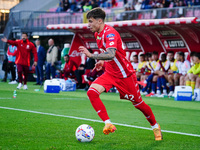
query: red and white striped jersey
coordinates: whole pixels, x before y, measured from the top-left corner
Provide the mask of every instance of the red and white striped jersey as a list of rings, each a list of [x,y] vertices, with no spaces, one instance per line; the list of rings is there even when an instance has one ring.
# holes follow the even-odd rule
[[[135,73],[135,71],[132,66],[130,60],[129,62],[126,58],[126,52],[125,54],[123,43],[119,34],[114,28],[110,26],[105,24],[105,26],[103,30],[99,33],[96,32],[95,35],[96,40],[99,48],[102,53],[106,52],[106,49],[109,48],[117,48],[115,56],[113,60],[106,60],[105,63],[105,71],[115,77],[120,78],[126,78],[134,73]]]

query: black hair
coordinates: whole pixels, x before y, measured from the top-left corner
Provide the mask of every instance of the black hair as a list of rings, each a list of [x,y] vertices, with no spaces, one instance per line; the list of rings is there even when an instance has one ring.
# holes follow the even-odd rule
[[[161,55],[161,56],[166,58],[166,54],[164,53],[162,54]]]
[[[16,39],[15,38],[11,38],[12,41],[16,41]]]
[[[185,56],[184,52],[180,51],[178,52],[176,53],[184,58]]]
[[[152,55],[158,55],[158,52],[157,51],[153,51]]]
[[[169,54],[169,53],[174,55],[174,53],[175,52],[171,51],[166,52]]]
[[[22,32],[22,34],[26,34],[28,37],[28,33],[26,32]]]
[[[89,11],[86,16],[87,19],[93,18],[96,19],[100,18],[101,20],[102,18],[103,22],[106,16],[106,14],[104,10],[99,7],[98,7],[96,8],[95,8]]]
[[[152,53],[146,53],[145,55],[148,57],[152,57]]]
[[[138,60],[138,55],[134,55],[133,57],[136,57]]]
[[[196,52],[192,55],[199,58],[197,59],[200,59],[200,53],[198,52]]]
[[[140,57],[145,57],[145,54],[141,54]]]
[[[190,57],[195,56],[193,55],[197,52],[191,52],[190,55]]]
[[[71,57],[67,54],[63,56],[67,56],[68,58]]]

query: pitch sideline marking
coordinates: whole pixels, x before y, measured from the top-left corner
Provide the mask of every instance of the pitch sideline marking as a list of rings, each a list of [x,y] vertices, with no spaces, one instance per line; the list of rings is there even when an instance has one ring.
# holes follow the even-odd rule
[[[60,115],[56,114],[48,113],[41,112],[28,110],[13,108],[8,107],[4,107],[0,106],[1,109],[14,110],[19,111],[32,113],[39,114],[54,116],[69,118],[74,119],[89,121],[103,123],[103,121],[91,119],[78,117],[72,116]],[[173,131],[163,130],[161,131],[163,132],[177,134],[190,136],[199,137],[200,137],[200,135],[196,134],[185,133]],[[113,123],[113,124],[126,127],[139,128],[139,129],[152,130],[151,128],[137,126],[125,124],[117,123]]]

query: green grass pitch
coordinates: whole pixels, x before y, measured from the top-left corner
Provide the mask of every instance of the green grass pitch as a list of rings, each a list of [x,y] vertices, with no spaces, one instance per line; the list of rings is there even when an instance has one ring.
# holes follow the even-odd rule
[[[104,135],[102,131],[105,123],[79,119],[69,118],[69,116],[89,119],[101,121],[89,102],[85,91],[78,90],[75,92],[61,92],[58,94],[54,94],[44,93],[43,88],[38,92],[33,90],[39,88],[39,86],[32,85],[35,83],[28,82],[28,90],[17,90],[17,99],[12,98],[13,92],[16,88],[17,85],[10,85],[7,83],[0,83],[0,150],[33,150],[49,150],[53,149],[64,150],[83,150],[87,149],[96,150],[131,150],[135,149],[142,150],[200,150],[200,102],[191,102],[175,101],[169,98],[147,98],[143,97],[143,99],[152,109],[158,122],[163,130],[170,132],[163,132],[164,140],[162,141],[154,141],[153,131],[144,129],[140,129],[132,127],[128,127],[120,125],[116,125],[117,131],[109,135]],[[114,93],[102,93],[101,98],[105,105],[112,122],[149,128],[151,127],[141,112],[134,108],[130,102],[125,100],[120,100],[118,94]],[[76,140],[75,135],[76,128],[82,124],[89,124],[95,129],[95,136],[92,142],[88,143],[81,143]],[[184,135],[185,133],[198,135],[194,136]],[[173,133],[171,131],[183,133],[182,135]],[[6,109],[2,107],[18,109],[16,110]],[[37,112],[42,112],[47,114],[35,113]],[[26,112],[26,110],[33,111],[35,112]]]

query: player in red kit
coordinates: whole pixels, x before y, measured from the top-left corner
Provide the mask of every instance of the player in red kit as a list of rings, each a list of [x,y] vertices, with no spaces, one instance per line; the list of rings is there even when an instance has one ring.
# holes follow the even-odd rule
[[[155,136],[155,140],[162,140],[162,136],[161,129],[158,123],[156,122],[155,117],[150,107],[142,100],[137,82],[136,75],[134,70],[130,62],[126,58],[126,54],[124,50],[123,45],[121,38],[119,34],[113,27],[109,26],[104,23],[105,16],[105,12],[100,8],[95,8],[87,13],[88,25],[89,29],[93,32],[95,32],[95,37],[99,48],[101,52],[100,54],[91,54],[84,46],[80,46],[79,50],[87,56],[87,57],[99,60],[101,60],[96,63],[95,68],[100,71],[105,66],[105,73],[95,80],[90,87],[87,93],[92,105],[99,116],[105,123],[105,127],[103,129],[103,134],[108,134],[113,132],[117,129],[111,122],[104,105],[99,97],[102,92],[108,92],[111,87],[114,86],[116,87],[120,94],[120,99],[126,99],[132,102],[133,105],[143,113],[149,122],[152,127]]]

